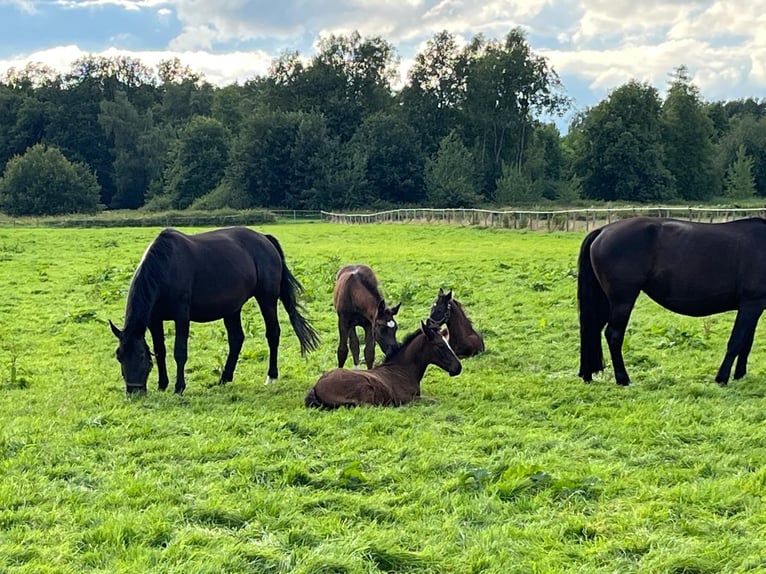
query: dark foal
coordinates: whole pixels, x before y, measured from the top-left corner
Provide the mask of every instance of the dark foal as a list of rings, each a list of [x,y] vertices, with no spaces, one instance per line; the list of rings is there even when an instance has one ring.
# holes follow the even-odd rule
[[[432,306],[429,319],[441,324],[446,324],[450,334],[450,343],[457,356],[462,359],[476,355],[484,351],[485,347],[482,335],[475,330],[471,321],[466,314],[462,305],[453,296],[452,290],[445,293],[441,287]]]
[[[373,367],[375,352],[375,342],[379,345],[385,355],[396,347],[397,324],[394,316],[399,312],[400,304],[393,307],[388,307],[380,290],[377,278],[372,269],[365,265],[345,265],[337,272],[333,295],[333,301],[338,317],[339,343],[337,354],[339,369],[345,365],[350,346],[355,369],[359,367],[360,345],[356,330],[357,325],[363,329],[365,345],[364,352],[365,363],[368,369]]]
[[[383,363],[368,370],[352,370],[337,368],[323,374],[305,397],[306,407],[332,408],[361,405],[397,406],[421,399],[420,385],[428,365],[434,365],[448,372],[450,376],[457,376],[463,367],[451,347],[447,330],[440,331],[438,324],[431,322],[421,324],[421,328],[408,336],[397,349],[387,355]]]

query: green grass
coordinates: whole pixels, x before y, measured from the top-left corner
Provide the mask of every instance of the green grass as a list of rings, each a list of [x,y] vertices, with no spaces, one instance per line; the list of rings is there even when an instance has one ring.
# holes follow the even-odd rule
[[[279,382],[264,388],[267,354],[260,313],[249,303],[245,313],[246,341],[233,384],[215,386],[227,350],[222,323],[192,325],[185,396],[157,392],[155,369],[146,397],[126,398],[107,320],[122,324],[126,292],[134,267],[158,229],[0,229],[0,572],[237,572],[364,573],[387,572],[665,572],[670,573],[757,572],[766,570],[766,353],[757,337],[747,377],[723,389],[712,383],[734,318],[729,314],[701,320],[672,315],[642,296],[630,324],[624,354],[634,385],[617,388],[609,370],[588,386],[577,379],[578,343],[575,266],[581,234],[549,234],[434,226],[341,226],[306,224],[262,227],[280,239],[292,270],[306,285],[306,308],[323,338],[320,349],[304,359],[283,311]],[[331,294],[334,275],[341,263],[369,263],[376,271],[390,302],[403,302],[399,328],[408,333],[425,317],[439,287],[452,288],[485,338],[487,353],[464,361],[463,373],[454,379],[431,367],[423,381],[423,392],[440,402],[393,409],[363,408],[327,412],[304,409],[302,397],[322,372],[334,366],[337,337]]]

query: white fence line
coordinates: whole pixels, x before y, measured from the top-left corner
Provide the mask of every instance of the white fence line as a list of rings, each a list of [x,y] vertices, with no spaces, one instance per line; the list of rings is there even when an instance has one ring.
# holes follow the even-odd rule
[[[658,217],[669,217],[704,222],[719,222],[750,217],[766,217],[766,207],[746,208],[662,206],[639,206],[616,208],[583,208],[545,211],[531,210],[507,210],[501,211],[461,208],[444,209],[430,208],[407,208],[389,210],[372,213],[339,213],[320,211],[324,220],[336,223],[354,224],[423,222],[533,230],[566,231],[590,230],[616,220],[640,215]]]

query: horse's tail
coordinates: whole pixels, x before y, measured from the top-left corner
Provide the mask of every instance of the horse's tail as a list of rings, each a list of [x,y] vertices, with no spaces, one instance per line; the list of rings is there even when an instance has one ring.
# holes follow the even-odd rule
[[[317,408],[322,409],[333,410],[339,408],[339,405],[335,404],[331,404],[323,401],[319,396],[316,390],[316,385],[310,389],[306,395],[304,401],[306,407],[311,408]]]
[[[291,324],[300,342],[302,355],[318,348],[319,342],[318,334],[311,324],[301,313],[303,306],[297,301],[297,296],[303,292],[303,287],[287,267],[283,250],[277,239],[269,234],[264,236],[272,243],[279,253],[282,263],[282,269],[280,289],[280,299],[287,313]]]
[[[305,397],[305,406],[311,408],[321,408],[325,405],[319,400],[316,391],[313,386],[308,392]]]
[[[582,243],[578,261],[578,281],[577,290],[580,330],[580,366],[579,375],[586,382],[591,382],[593,374],[604,369],[604,363],[603,352],[600,338],[602,329],[606,325],[609,315],[609,302],[594,272],[590,256],[591,245],[601,232],[601,228],[588,233]]]

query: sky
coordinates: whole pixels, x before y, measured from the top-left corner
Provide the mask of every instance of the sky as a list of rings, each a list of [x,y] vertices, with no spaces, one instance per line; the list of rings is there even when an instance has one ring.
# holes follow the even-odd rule
[[[565,93],[574,100],[572,109],[561,121],[602,101],[610,91],[632,80],[651,83],[663,96],[674,71],[683,64],[705,101],[766,98],[766,0],[268,0],[0,0],[0,77],[10,68],[20,69],[32,61],[67,72],[75,60],[86,55],[130,55],[151,66],[175,56],[216,86],[242,82],[267,72],[271,60],[290,50],[307,57],[314,54],[318,39],[326,35],[358,31],[363,37],[380,36],[396,48],[403,79],[415,56],[435,34],[446,29],[464,42],[480,33],[489,39],[502,39],[515,26],[524,30],[533,52],[546,58],[562,80]]]

